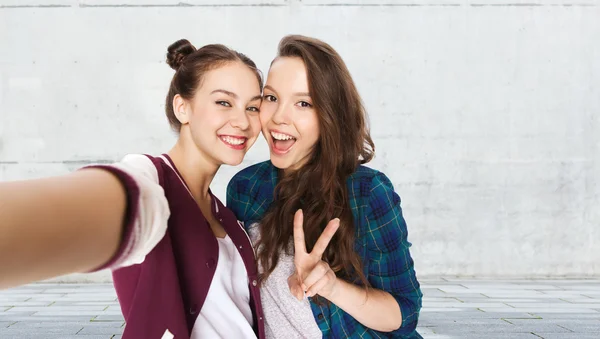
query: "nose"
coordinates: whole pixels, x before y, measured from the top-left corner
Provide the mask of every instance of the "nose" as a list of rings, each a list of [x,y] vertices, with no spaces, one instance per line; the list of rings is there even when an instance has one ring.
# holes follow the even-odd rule
[[[246,130],[248,129],[250,124],[245,108],[244,109],[236,110],[232,113],[232,115],[230,119],[230,123],[234,128],[238,128],[241,130]]]
[[[278,107],[277,108],[273,114],[271,119],[275,124],[280,125],[285,124],[287,125],[291,123],[291,108],[287,107],[290,105],[280,104],[276,106]]]

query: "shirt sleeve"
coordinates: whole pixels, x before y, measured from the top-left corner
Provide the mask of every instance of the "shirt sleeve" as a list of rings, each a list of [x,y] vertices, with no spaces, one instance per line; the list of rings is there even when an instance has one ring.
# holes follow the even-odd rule
[[[119,179],[126,190],[127,198],[127,206],[122,236],[118,251],[107,263],[93,270],[97,271],[105,269],[115,270],[124,267],[142,263],[146,257],[162,239],[166,233],[170,210],[164,191],[159,182],[157,169],[148,157],[140,154],[131,154],[126,156],[119,162],[108,165],[97,165],[85,167],[103,169],[109,171]]]
[[[367,221],[368,271],[368,280],[372,287],[388,292],[395,298],[399,305],[402,316],[402,323],[400,328],[389,334],[398,335],[409,335],[415,331],[422,303],[422,295],[414,268],[414,264],[409,251],[410,244],[407,239],[408,232],[400,205],[400,198],[394,190],[391,182],[382,172],[373,178],[366,215]]]

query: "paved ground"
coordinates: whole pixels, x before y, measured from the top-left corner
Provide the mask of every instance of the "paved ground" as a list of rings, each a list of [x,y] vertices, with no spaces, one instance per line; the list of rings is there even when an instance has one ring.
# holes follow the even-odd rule
[[[443,278],[442,279],[421,279],[425,297],[420,323],[420,332],[425,338],[434,339],[457,338],[497,338],[600,339],[600,279],[561,280],[478,280]],[[110,284],[32,284],[22,287],[0,292],[0,338],[5,339],[41,338],[46,339],[116,339],[121,337],[124,324],[113,288]]]

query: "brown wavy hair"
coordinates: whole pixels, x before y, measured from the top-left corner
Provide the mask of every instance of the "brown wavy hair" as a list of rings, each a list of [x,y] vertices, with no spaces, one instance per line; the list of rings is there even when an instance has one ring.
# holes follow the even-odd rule
[[[317,142],[310,156],[302,167],[294,171],[286,170],[285,176],[279,169],[279,180],[275,189],[275,199],[261,222],[261,237],[258,258],[263,268],[262,282],[272,273],[279,260],[279,254],[282,249],[291,255],[290,244],[293,238],[293,218],[297,209],[302,209],[304,216],[304,227],[307,250],[311,250],[327,224],[333,218],[340,217],[340,226],[324,254],[323,260],[328,263],[337,276],[365,286],[369,285],[364,274],[361,260],[355,250],[355,227],[347,192],[347,180],[360,164],[368,163],[374,157],[374,144],[370,136],[365,109],[359,94],[348,69],[339,54],[328,44],[317,39],[296,35],[285,36],[280,42],[278,49],[278,57],[294,57],[302,59],[306,68],[310,95],[318,116],[320,134]]]

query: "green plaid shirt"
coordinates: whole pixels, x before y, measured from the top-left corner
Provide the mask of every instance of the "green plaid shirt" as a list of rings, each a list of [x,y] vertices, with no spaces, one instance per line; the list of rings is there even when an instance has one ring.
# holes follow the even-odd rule
[[[383,173],[364,166],[359,166],[353,175],[347,181],[349,200],[356,226],[356,248],[363,262],[365,275],[372,287],[388,292],[398,301],[402,315],[402,326],[395,331],[387,333],[377,331],[367,328],[334,304],[318,305],[311,300],[311,306],[315,320],[323,334],[323,338],[422,338],[416,331],[418,318],[422,303],[422,294],[415,274],[413,261],[410,254],[407,228],[400,205],[400,197],[396,194],[390,181]],[[270,160],[247,168],[236,174],[230,182],[227,189],[227,205],[247,227],[253,223],[260,221],[272,202],[278,171],[270,162]]]

